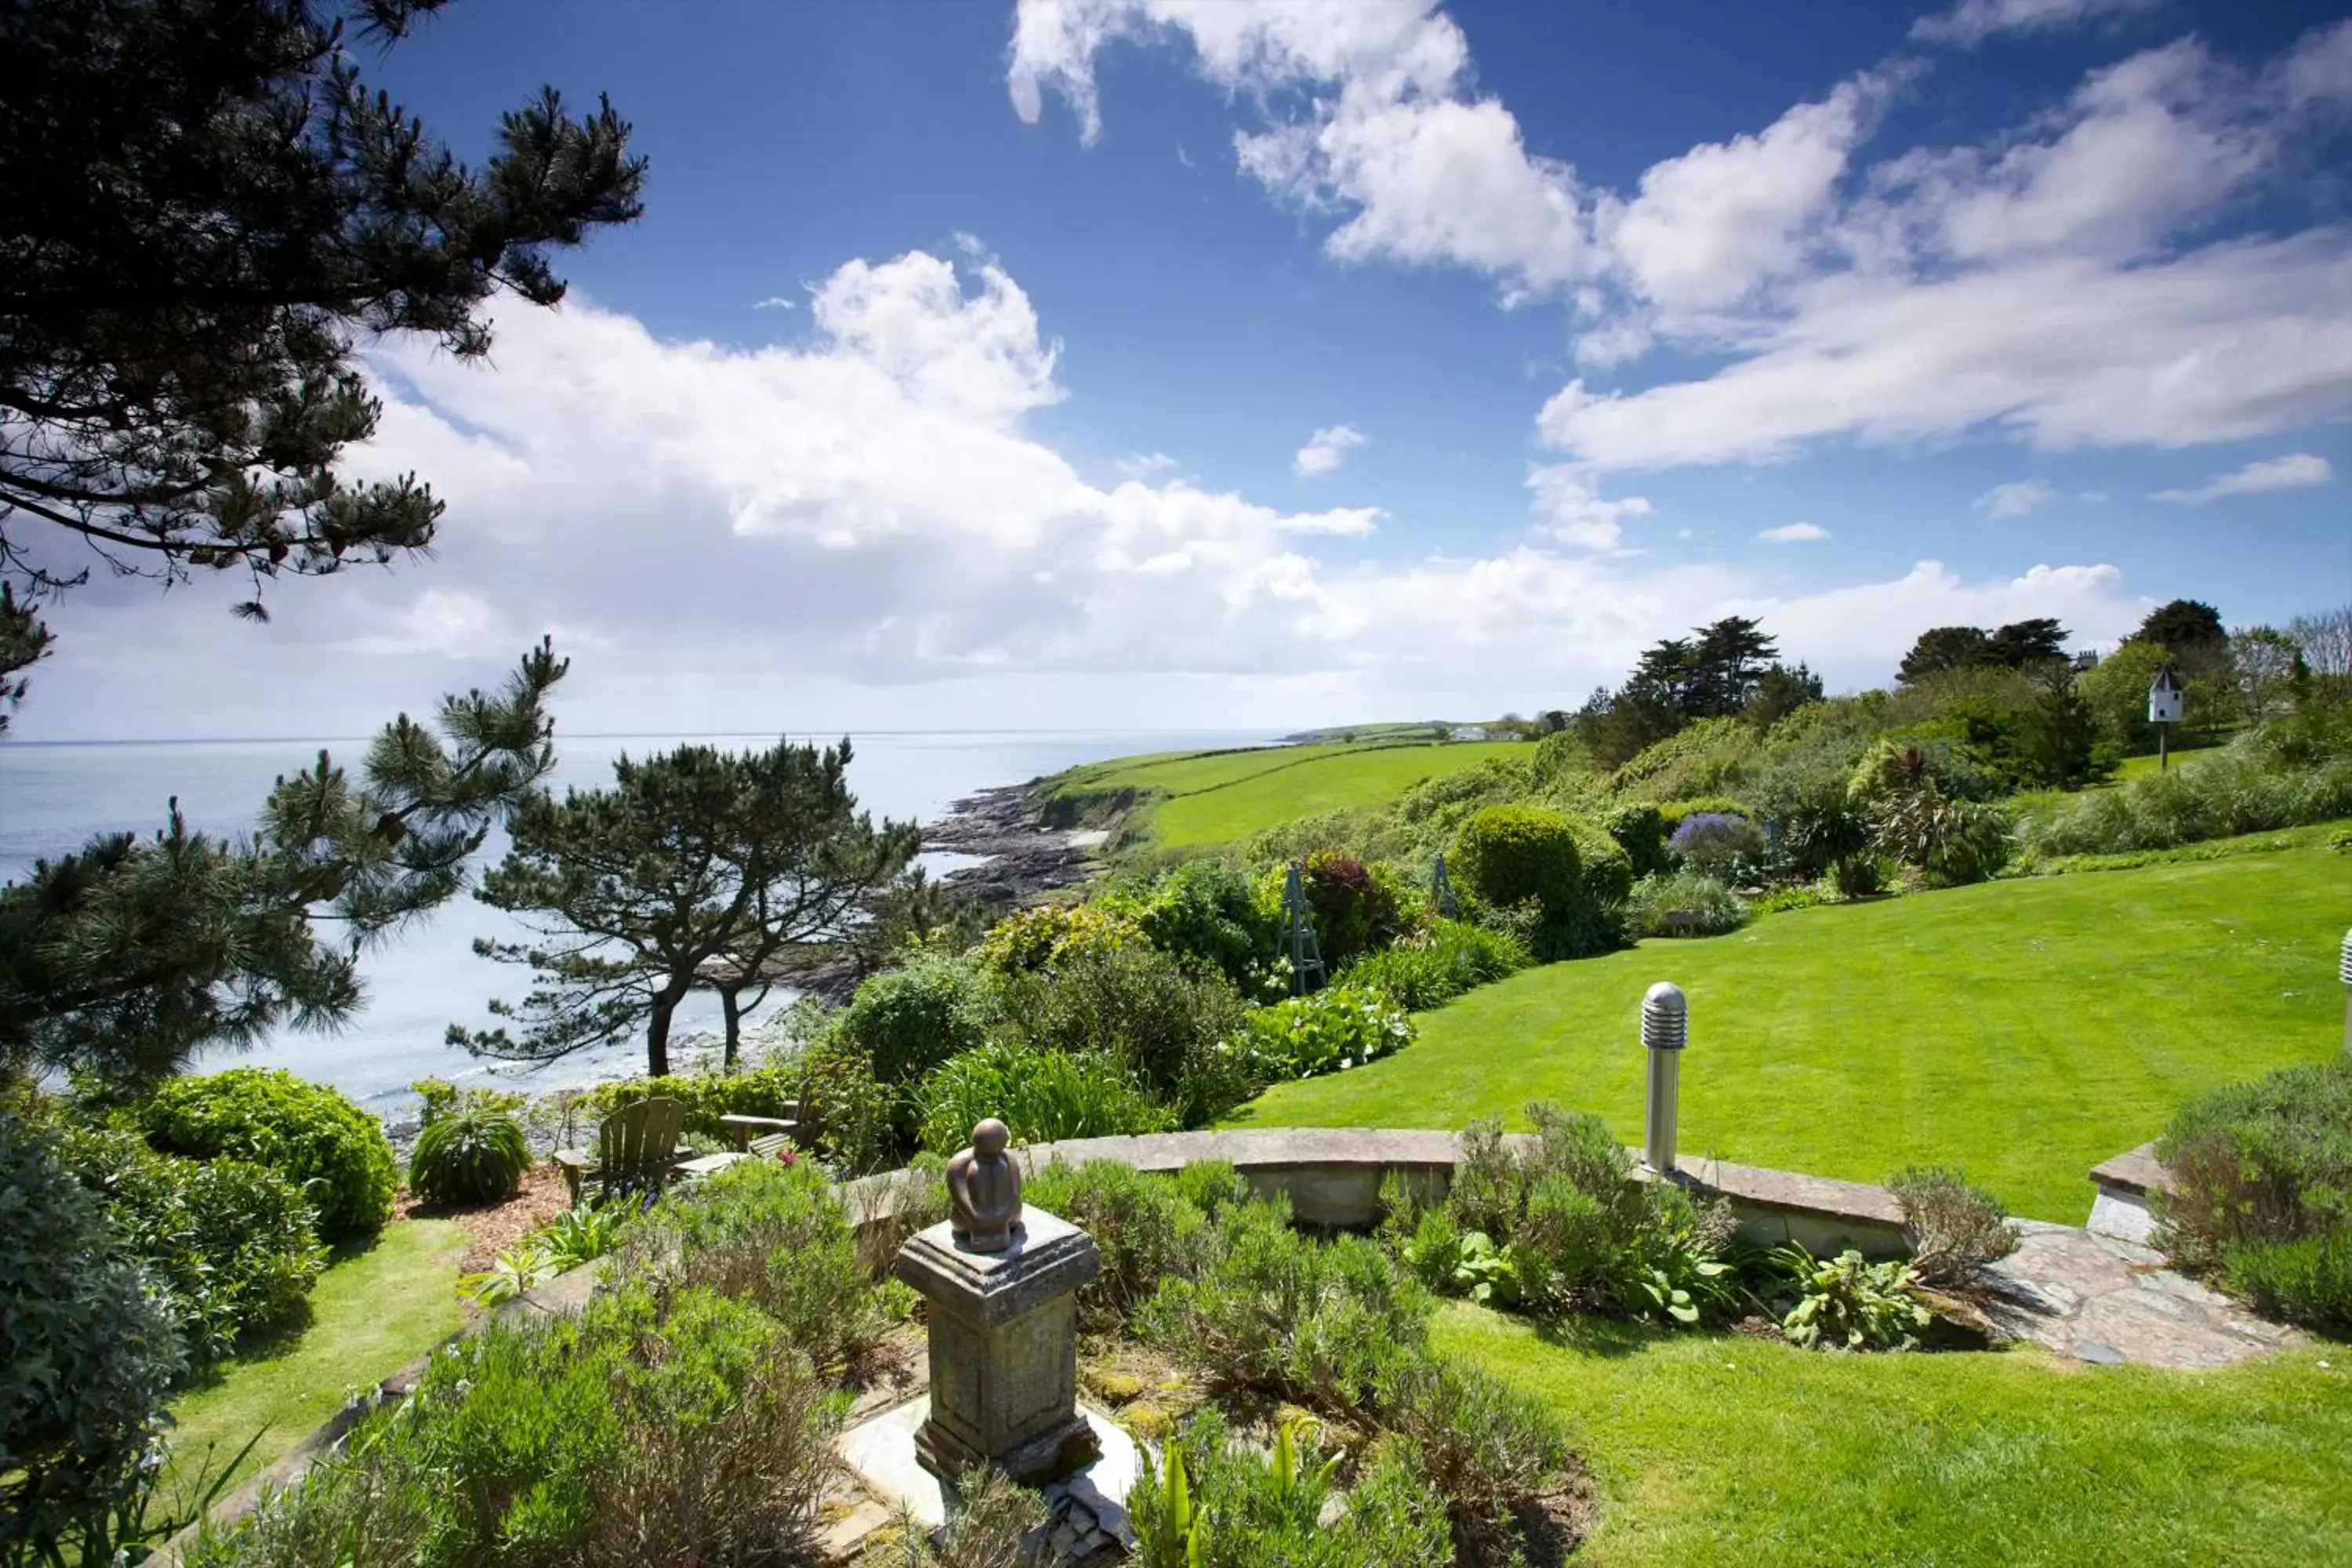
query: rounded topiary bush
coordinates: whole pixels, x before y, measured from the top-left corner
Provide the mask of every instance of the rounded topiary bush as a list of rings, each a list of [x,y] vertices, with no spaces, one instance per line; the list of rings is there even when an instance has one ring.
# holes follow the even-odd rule
[[[462,1107],[431,1121],[420,1132],[409,1166],[408,1185],[415,1196],[434,1204],[467,1205],[499,1202],[513,1195],[531,1161],[523,1128],[510,1114],[488,1107]]]
[[[1549,808],[1503,804],[1480,809],[1465,823],[1455,845],[1455,858],[1464,879],[1483,902],[1504,908],[1535,900],[1549,916],[1568,910],[1577,900],[1581,865],[1575,829],[1567,816]]]
[[[927,952],[867,979],[835,1019],[834,1033],[866,1059],[877,1080],[889,1086],[918,1079],[936,1066],[985,1042],[995,1016],[994,996],[986,975],[969,959]]]
[[[162,1152],[202,1160],[227,1155],[271,1169],[293,1183],[318,1209],[320,1236],[331,1241],[373,1234],[389,1218],[396,1180],[394,1158],[380,1121],[341,1092],[279,1069],[239,1068],[207,1076],[178,1079],[166,1083],[141,1110],[142,1127],[151,1143]]]

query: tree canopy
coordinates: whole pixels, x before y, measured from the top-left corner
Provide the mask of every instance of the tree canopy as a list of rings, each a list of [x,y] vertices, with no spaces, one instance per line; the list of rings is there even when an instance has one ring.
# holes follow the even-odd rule
[[[2067,631],[2053,618],[2034,618],[2003,626],[1990,633],[1977,626],[1951,626],[1932,628],[1921,634],[1898,668],[1898,681],[1908,686],[1954,669],[1991,667],[2024,668],[2063,658]]]
[[[444,0],[45,0],[0,5],[0,581],[18,591],[0,603],[0,704],[15,698],[47,638],[35,615],[41,602],[85,580],[94,558],[112,573],[181,580],[195,570],[244,570],[250,588],[239,613],[260,617],[263,585],[281,574],[316,575],[421,552],[432,542],[444,503],[413,477],[355,484],[334,471],[344,449],[373,434],[380,412],[355,356],[366,339],[385,332],[423,332],[459,359],[480,359],[493,341],[484,305],[500,293],[548,306],[564,295],[549,253],[637,216],[645,166],[610,103],[575,118],[551,87],[501,119],[488,163],[469,169],[362,76],[346,29],[389,43]]]
[[[509,855],[485,878],[478,897],[514,916],[541,940],[527,942],[477,940],[478,953],[531,969],[534,984],[523,1002],[492,1002],[491,1013],[520,1026],[476,1032],[451,1025],[450,1043],[504,1059],[549,1061],[643,1028],[651,1074],[668,1071],[668,1038],[675,1010],[696,988],[716,989],[727,1004],[730,1057],[737,1047],[740,992],[764,988],[771,962],[793,944],[842,940],[864,902],[899,876],[919,846],[918,828],[861,814],[845,779],[853,752],[846,738],[836,748],[780,743],[763,752],[729,753],[693,744],[640,761],[622,757],[610,789],[534,795],[513,816]]]
[[[2177,598],[2151,611],[2128,640],[2148,643],[2166,649],[2177,657],[2189,656],[2203,651],[2218,651],[2228,642],[2228,635],[2218,608],[2205,602]]]
[[[313,769],[276,782],[254,836],[223,839],[188,831],[173,802],[167,826],[145,840],[125,832],[101,836],[74,856],[37,863],[28,881],[0,886],[0,1071],[82,1070],[123,1086],[145,1084],[181,1069],[206,1045],[247,1046],[281,1023],[321,1030],[345,1023],[362,1001],[356,963],[364,948],[458,891],[491,826],[554,765],[547,697],[567,668],[543,642],[499,690],[444,699],[435,731],[401,715],[374,739],[355,780],[321,752]],[[320,940],[313,922],[336,928],[334,940]]]

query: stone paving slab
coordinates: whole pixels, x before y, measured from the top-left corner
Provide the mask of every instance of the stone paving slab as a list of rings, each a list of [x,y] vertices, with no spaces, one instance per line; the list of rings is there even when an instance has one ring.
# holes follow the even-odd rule
[[[2023,1237],[2017,1253],[1982,1271],[1981,1279],[1994,1296],[1987,1313],[2004,1331],[2078,1360],[2105,1364],[2132,1363],[2178,1368],[2218,1368],[2306,1341],[2299,1331],[2262,1320],[2241,1304],[2166,1267],[2162,1254],[2138,1242],[2061,1225],[2022,1220],[2013,1222]]]

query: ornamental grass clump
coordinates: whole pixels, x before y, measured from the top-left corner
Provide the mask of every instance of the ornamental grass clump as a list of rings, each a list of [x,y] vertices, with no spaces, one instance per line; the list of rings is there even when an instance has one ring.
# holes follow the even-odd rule
[[[1628,936],[1656,938],[1700,937],[1724,934],[1742,927],[1748,918],[1749,905],[1729,884],[1715,876],[1688,868],[1670,874],[1647,877],[1634,884],[1624,910]]]
[[[941,1065],[915,1088],[921,1146],[936,1154],[950,1154],[969,1142],[972,1127],[991,1115],[1004,1121],[1016,1142],[1024,1144],[1167,1131],[1177,1125],[1178,1116],[1135,1081],[1124,1061],[1100,1052],[1067,1053],[1011,1042],[994,1042],[967,1052]]]
[[[524,1129],[512,1114],[481,1106],[461,1106],[429,1121],[420,1132],[410,1161],[407,1183],[412,1193],[428,1204],[472,1205],[498,1203],[514,1195],[532,1161]]]

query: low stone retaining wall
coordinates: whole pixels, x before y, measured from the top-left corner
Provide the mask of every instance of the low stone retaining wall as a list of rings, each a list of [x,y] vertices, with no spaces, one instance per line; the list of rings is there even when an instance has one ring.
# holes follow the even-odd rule
[[[2088,1173],[2096,1194],[2085,1227],[2095,1233],[2144,1244],[2151,1242],[2155,1227],[2149,1202],[2150,1194],[2169,1190],[2170,1176],[2156,1157],[2154,1141],[2102,1162]]]
[[[1103,1159],[1165,1173],[1199,1161],[1226,1161],[1262,1195],[1286,1194],[1300,1222],[1321,1226],[1355,1228],[1378,1220],[1381,1179],[1391,1171],[1406,1181],[1426,1202],[1442,1198],[1461,1154],[1456,1133],[1431,1130],[1254,1128],[1092,1139],[1036,1145],[1019,1152],[1027,1170],[1058,1162],[1081,1164]],[[1684,1155],[1675,1177],[1698,1198],[1727,1200],[1741,1220],[1742,1235],[1765,1245],[1795,1239],[1818,1254],[1853,1246],[1869,1257],[1894,1256],[1905,1252],[1900,1206],[1884,1187]],[[1653,1179],[1634,1151],[1638,1179]],[[1506,1141],[1521,1145],[1532,1141],[1523,1133]]]

